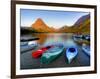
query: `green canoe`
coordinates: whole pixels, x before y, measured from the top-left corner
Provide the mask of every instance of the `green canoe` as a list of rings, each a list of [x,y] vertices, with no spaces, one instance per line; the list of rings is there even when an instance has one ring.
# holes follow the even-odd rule
[[[48,64],[58,57],[60,56],[64,49],[64,47],[62,46],[55,46],[45,52],[41,57],[41,63],[46,64]]]

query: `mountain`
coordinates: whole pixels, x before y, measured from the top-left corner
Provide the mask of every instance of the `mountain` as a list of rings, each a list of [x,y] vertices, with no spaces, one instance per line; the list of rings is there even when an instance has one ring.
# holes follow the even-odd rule
[[[27,28],[25,27],[21,28],[21,32],[22,34],[27,33],[36,33],[34,32],[39,33],[39,32],[46,33],[53,33],[51,32],[56,33],[54,32],[61,33],[73,33],[86,34],[90,34],[90,15],[89,14],[84,16],[83,16],[78,19],[74,24],[75,25],[70,26],[70,27],[66,25],[65,25],[58,29],[56,29],[47,25],[41,18],[39,18],[31,25],[32,26]]]
[[[80,18],[80,19],[73,25],[76,26],[78,27],[77,32],[85,34],[90,34],[90,15],[88,15],[90,14],[86,15]],[[77,23],[78,23],[78,24],[77,25]]]
[[[73,30],[73,27],[70,27],[66,25],[64,26],[60,28],[59,28],[58,32],[60,32],[63,33],[61,32],[66,33],[72,33],[76,30]]]
[[[31,27],[38,32],[54,32],[56,30],[52,28],[51,28],[46,24],[45,23],[41,18],[39,18],[35,21],[36,22],[32,24]]]
[[[59,32],[62,32],[67,33],[65,32],[70,33],[68,32],[72,33],[75,33],[88,34],[90,33],[90,15],[89,14],[84,16],[83,16],[78,19],[73,26],[70,27],[66,26],[66,25],[59,29]]]
[[[83,24],[83,22],[84,22],[89,19],[90,19],[90,15],[88,14],[89,15],[85,15],[81,17],[80,17],[74,25],[75,26],[81,26],[79,25]]]

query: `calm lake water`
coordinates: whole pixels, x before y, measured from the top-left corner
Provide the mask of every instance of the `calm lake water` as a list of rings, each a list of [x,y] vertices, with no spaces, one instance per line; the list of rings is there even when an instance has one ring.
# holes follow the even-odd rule
[[[40,39],[35,41],[41,46],[53,45],[58,44],[62,44],[66,47],[67,46],[71,46],[69,45],[74,46],[76,45],[76,44],[72,38],[72,35],[74,34],[68,33],[35,33],[31,36],[36,37],[38,37]]]

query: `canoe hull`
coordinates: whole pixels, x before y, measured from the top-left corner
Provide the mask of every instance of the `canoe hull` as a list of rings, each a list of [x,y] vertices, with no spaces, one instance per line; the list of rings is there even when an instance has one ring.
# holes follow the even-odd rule
[[[68,61],[69,65],[71,63],[73,59],[77,56],[78,53],[77,48],[73,47],[71,47],[75,49],[75,51],[74,52],[70,52],[68,47],[68,49],[66,49],[66,57]]]
[[[36,48],[38,46],[36,45],[33,44],[29,45],[21,46],[20,49],[21,53],[23,53]]]
[[[34,52],[32,52],[32,57],[35,58],[40,58],[41,57],[43,53],[46,53],[44,52],[51,48],[54,46],[47,46],[45,47],[44,47]]]
[[[62,54],[64,47],[57,47],[59,48],[53,47],[55,48],[52,48],[44,53],[41,58],[41,63],[45,64],[49,64],[50,63],[56,59]]]
[[[83,44],[82,49],[85,53],[86,54],[90,57],[90,47],[88,46],[84,46]]]

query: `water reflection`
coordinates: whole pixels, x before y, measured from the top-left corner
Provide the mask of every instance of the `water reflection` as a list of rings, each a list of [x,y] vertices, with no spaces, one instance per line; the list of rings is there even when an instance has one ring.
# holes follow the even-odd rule
[[[38,44],[43,45],[45,41],[47,38],[47,34],[43,33],[36,33],[32,34],[33,38],[34,36],[39,38],[39,40],[37,42]]]
[[[53,45],[58,44],[62,44],[66,47],[69,46],[73,45],[71,46],[75,45],[74,46],[76,45],[73,39],[72,38],[72,34],[68,33],[70,34],[66,33],[35,33],[32,35],[41,39],[37,40],[38,44],[40,44],[42,46]]]

